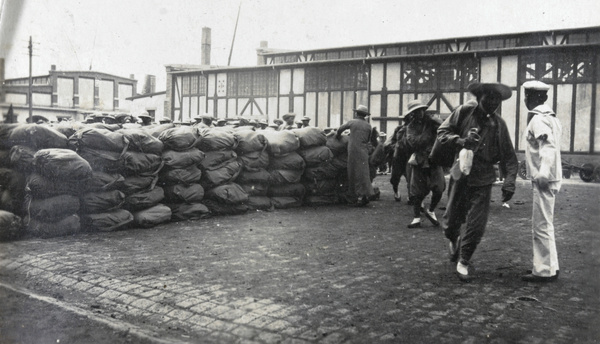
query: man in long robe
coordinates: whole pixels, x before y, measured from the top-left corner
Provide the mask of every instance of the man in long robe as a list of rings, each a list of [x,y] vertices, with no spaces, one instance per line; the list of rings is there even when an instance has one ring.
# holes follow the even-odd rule
[[[371,125],[367,122],[366,117],[370,115],[367,107],[363,105],[359,105],[355,111],[355,118],[345,123],[339,127],[336,134],[336,138],[340,138],[343,132],[349,129],[350,133],[348,139],[348,162],[347,166],[348,178],[348,200],[358,206],[365,206],[369,203],[369,199],[374,193],[371,182],[369,164],[369,145],[372,139],[372,130]]]

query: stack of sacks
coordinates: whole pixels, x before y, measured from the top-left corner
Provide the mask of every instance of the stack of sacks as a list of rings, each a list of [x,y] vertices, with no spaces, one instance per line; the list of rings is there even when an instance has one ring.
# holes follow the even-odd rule
[[[25,177],[29,172],[31,162],[23,164],[21,169],[11,165],[12,149],[17,146],[11,147],[8,139],[13,129],[18,124],[4,124],[0,126],[0,240],[10,240],[18,238],[22,233],[22,218],[24,214],[24,199]],[[33,149],[26,146],[22,146],[27,159],[32,160],[32,155]]]
[[[22,217],[25,215],[23,206],[25,196],[24,192],[25,184],[25,177],[32,172],[32,160],[36,150],[29,146],[18,144],[12,145],[8,138],[12,131],[17,125],[8,124],[0,126],[0,209],[13,213],[18,216]]]
[[[205,154],[195,147],[199,141],[196,131],[192,127],[183,126],[164,130],[159,136],[165,146],[162,156],[164,166],[160,174],[159,181],[165,192],[165,200],[172,213],[171,219],[175,221],[200,219],[210,217],[210,212],[206,206],[200,202],[204,199],[204,189],[200,183],[202,173],[198,166],[204,158]]]
[[[337,181],[335,191],[338,197],[338,201],[342,203],[347,202],[346,193],[348,188],[347,175],[348,142],[348,135],[341,135],[339,140],[336,137],[336,133],[332,132],[327,137],[326,146],[329,148],[333,155],[333,159],[331,160],[331,164],[339,173],[337,177]]]
[[[129,186],[120,190],[87,191],[81,198],[82,204],[82,224],[91,230],[106,231],[111,231],[123,228],[134,220],[133,214],[129,211],[122,208],[126,197],[139,193],[143,193],[153,189],[152,177],[161,166],[160,151],[162,147],[154,142],[149,145],[151,153],[139,152],[140,148],[132,144],[130,150],[129,143],[122,132],[115,132],[105,129],[86,128],[78,131],[69,138],[69,148],[76,150],[91,166],[94,172],[102,172],[110,174],[120,174],[126,178],[133,178],[134,182],[127,182],[127,185],[135,185],[139,188]],[[140,178],[145,182],[149,180],[150,184],[144,185]]]
[[[209,209],[212,214],[218,215],[239,214],[244,213],[249,209],[244,203],[248,200],[248,196],[239,185],[233,182],[240,174],[242,167],[241,163],[237,159],[237,154],[234,152],[238,145],[238,140],[231,128],[199,128],[198,133],[201,139],[197,147],[206,154],[205,158],[200,164],[202,171],[202,176],[201,183],[206,192],[203,202]],[[228,194],[227,198],[222,196]],[[217,188],[217,190],[211,190]]]
[[[300,144],[299,155],[303,158],[306,164],[306,168],[302,177],[302,181],[306,190],[305,203],[309,205],[315,205],[334,204],[338,202],[337,188],[339,183],[338,178],[341,173],[341,169],[332,164],[333,154],[330,149],[326,146],[327,138],[323,131],[317,128],[311,127],[293,130],[299,138]]]
[[[238,156],[238,160],[242,166],[242,170],[235,182],[239,184],[248,195],[248,199],[246,203],[251,210],[272,210],[273,206],[271,200],[267,195],[270,179],[270,175],[267,169],[269,162],[268,143],[261,131],[256,131],[251,129],[236,130],[235,135],[239,143],[235,151]]]
[[[3,192],[3,204],[12,203],[13,210],[25,217],[26,232],[36,236],[49,237],[72,234],[80,231],[80,220],[77,214],[79,207],[78,195],[81,183],[85,183],[91,171],[89,165],[74,152],[67,150],[67,137],[54,129],[44,125],[30,124],[22,124],[14,126],[9,125],[10,133],[4,142],[10,147],[9,165],[22,176],[18,178],[11,173],[9,193]],[[26,175],[26,183],[22,181]],[[24,209],[19,205],[24,204]]]
[[[299,138],[291,131],[285,130],[283,131],[262,131],[268,143],[270,183],[268,194],[274,207],[278,209],[282,209],[302,206],[306,188],[300,182],[305,166],[305,161],[297,152],[300,146]]]
[[[92,169],[89,163],[72,150],[61,148],[40,149],[34,155],[32,164],[35,172],[28,177],[26,189],[28,193],[28,223],[27,228],[28,232],[36,236],[49,237],[78,233],[81,229],[80,217],[76,214],[80,211],[80,201],[79,194],[83,186],[87,184],[92,176]]]
[[[134,217],[134,225],[138,227],[147,228],[152,227],[171,220],[172,211],[169,207],[161,203],[165,197],[165,193],[162,187],[154,185],[158,178],[158,170],[162,165],[162,161],[158,169],[138,172],[134,174],[127,174],[129,180],[135,178],[152,177],[152,181],[148,187],[137,190],[130,190],[126,195],[123,208],[131,212]],[[151,155],[162,156],[164,146],[161,140],[153,136],[148,132],[142,129],[122,129],[117,132],[122,133],[128,145],[128,150]]]

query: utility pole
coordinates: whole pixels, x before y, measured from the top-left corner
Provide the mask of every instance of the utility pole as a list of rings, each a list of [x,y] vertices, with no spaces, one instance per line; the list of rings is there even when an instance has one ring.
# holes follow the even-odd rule
[[[29,87],[28,96],[29,116],[29,123],[33,123],[32,112],[32,38],[30,35],[28,50],[29,48]]]
[[[227,66],[230,66],[231,59],[234,45],[235,38],[237,30],[241,8],[242,0],[240,0],[236,22],[230,50]]]

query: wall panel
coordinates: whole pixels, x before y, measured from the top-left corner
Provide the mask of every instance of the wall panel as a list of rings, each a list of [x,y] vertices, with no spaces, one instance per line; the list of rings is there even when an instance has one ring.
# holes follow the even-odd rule
[[[572,116],[571,112],[572,106],[573,85],[567,84],[557,85],[557,101],[556,114],[558,118],[562,125],[561,150],[564,151],[570,151],[571,125],[571,120]]]
[[[501,83],[505,84],[510,87],[517,87],[518,65],[518,56],[503,56],[501,59]]]
[[[498,72],[498,57],[482,57],[481,62],[480,81],[483,83],[490,83],[497,82],[498,78],[497,74]]]
[[[384,65],[382,64],[374,64],[372,65],[371,66],[371,70],[370,89],[372,92],[377,91],[381,91],[383,87],[383,77]]]
[[[592,94],[592,84],[578,84],[576,90],[575,132],[574,139],[574,152],[589,152],[590,144],[590,134],[591,116]]]
[[[297,115],[298,119],[304,116],[304,97],[300,96],[298,97],[294,97],[293,102],[294,100],[293,108],[293,112]]]
[[[62,107],[73,107],[74,87],[74,83],[73,79],[67,78],[62,78],[58,77],[57,80],[57,106]],[[106,107],[102,106],[101,108],[105,109],[112,109],[113,99],[113,95],[114,91],[112,88],[112,82],[110,82],[110,93],[106,92],[108,91],[102,88],[105,92],[104,95],[109,99],[101,98],[101,101],[106,101]],[[104,86],[101,82],[100,87]]]
[[[94,109],[94,79],[87,78],[83,78],[79,77],[78,82],[79,108],[86,109]]]
[[[400,73],[401,69],[400,67],[400,63],[388,63],[387,65],[386,76],[386,86],[388,91],[395,91],[400,90]]]
[[[317,120],[316,126],[324,128],[329,126],[328,117],[329,100],[329,96],[327,92],[319,92],[318,95]]]

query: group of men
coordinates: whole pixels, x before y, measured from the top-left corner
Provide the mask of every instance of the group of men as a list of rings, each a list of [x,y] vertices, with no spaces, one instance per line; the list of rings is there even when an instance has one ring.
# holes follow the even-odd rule
[[[399,180],[403,174],[407,181],[409,203],[413,205],[414,217],[408,228],[421,227],[421,213],[435,226],[441,225],[449,247],[449,259],[456,264],[456,274],[460,280],[468,282],[473,278],[470,268],[472,257],[485,232],[488,219],[493,184],[496,180],[496,164],[504,178],[502,188],[502,202],[508,202],[514,194],[518,162],[506,123],[497,112],[502,102],[512,97],[512,91],[508,86],[498,83],[473,83],[467,88],[476,98],[458,107],[442,122],[432,117],[427,111],[428,105],[415,100],[408,103],[408,110],[389,141],[393,156],[391,164],[392,174],[390,181],[397,201],[401,200],[398,189]],[[527,144],[525,149],[528,175],[532,182],[533,196],[532,222],[533,252],[533,269],[521,277],[528,282],[550,282],[558,279],[559,269],[553,223],[555,197],[561,186],[562,173],[560,153],[561,125],[551,108],[545,104],[550,86],[538,81],[529,81],[523,84],[525,105],[529,111],[525,136]],[[354,195],[358,205],[366,205],[373,192],[368,170],[369,166],[368,146],[372,139],[373,131],[366,118],[370,115],[367,108],[361,105],[354,110],[356,117],[339,127],[336,134],[339,139],[345,130],[350,129],[348,148],[348,170],[349,192]],[[450,168],[447,205],[440,223],[436,217],[435,210],[446,188],[446,181],[443,167]],[[431,192],[431,203],[426,207],[422,202]],[[471,170],[463,169],[463,165],[469,165]]]

